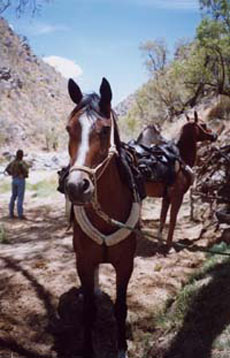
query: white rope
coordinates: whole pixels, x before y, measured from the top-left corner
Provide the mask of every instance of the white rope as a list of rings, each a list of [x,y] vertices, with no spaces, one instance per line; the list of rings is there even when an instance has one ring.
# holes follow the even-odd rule
[[[113,233],[106,235],[102,233],[96,228],[92,224],[89,220],[86,213],[85,208],[81,206],[74,206],[74,212],[76,220],[82,231],[94,241],[100,245],[104,244],[107,246],[111,246],[115,245],[119,243],[125,239],[130,235],[130,228],[135,228],[135,227],[138,222],[140,215],[140,203],[133,202],[129,217],[124,225],[127,225],[128,228],[123,228],[119,229]]]

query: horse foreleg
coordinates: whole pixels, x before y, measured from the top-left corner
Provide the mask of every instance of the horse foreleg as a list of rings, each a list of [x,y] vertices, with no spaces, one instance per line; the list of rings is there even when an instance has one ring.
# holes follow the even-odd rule
[[[100,288],[99,275],[99,266],[100,265],[96,266],[94,273],[94,291],[95,293],[99,293],[100,292]]]
[[[126,325],[127,307],[126,300],[127,292],[127,288],[133,269],[133,262],[128,263],[128,260],[123,262],[121,266],[115,268],[116,270],[116,286],[117,290],[115,306],[115,315],[117,323],[118,331],[118,348],[119,352],[118,354],[118,358],[125,358],[126,356],[127,345],[126,338]]]
[[[166,219],[168,210],[169,209],[170,201],[168,198],[163,198],[162,201],[161,211],[160,218],[160,224],[157,237],[158,237],[159,240],[162,240],[162,234]]]
[[[78,273],[81,281],[84,298],[83,312],[84,324],[84,337],[83,358],[92,358],[93,356],[92,328],[96,317],[96,308],[94,292],[95,268],[88,263],[84,266],[79,263],[78,262],[77,267]]]
[[[183,200],[183,194],[179,194],[179,192],[176,197],[175,195],[171,201],[170,219],[169,228],[167,239],[167,246],[170,247],[171,247],[173,236],[177,218],[178,213]]]

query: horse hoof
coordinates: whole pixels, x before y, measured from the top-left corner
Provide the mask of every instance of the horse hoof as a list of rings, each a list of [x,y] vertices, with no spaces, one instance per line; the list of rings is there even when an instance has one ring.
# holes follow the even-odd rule
[[[118,353],[118,358],[128,358],[126,354],[126,351],[122,350],[121,349]]]

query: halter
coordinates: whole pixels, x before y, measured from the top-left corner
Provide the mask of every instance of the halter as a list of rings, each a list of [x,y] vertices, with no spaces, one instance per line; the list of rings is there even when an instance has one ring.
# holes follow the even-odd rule
[[[128,219],[125,224],[117,221],[112,218],[102,210],[99,202],[98,201],[97,186],[97,182],[101,177],[110,163],[113,157],[118,154],[118,152],[115,143],[115,119],[112,111],[111,122],[110,141],[109,145],[108,154],[106,158],[94,168],[90,168],[86,166],[78,165],[73,166],[70,170],[70,173],[76,171],[81,171],[87,174],[92,179],[94,186],[94,196],[92,200],[92,206],[95,211],[99,217],[103,219],[107,223],[120,228],[112,234],[106,235],[102,233],[92,225],[88,218],[84,207],[75,205],[73,206],[75,218],[82,231],[95,242],[100,245],[104,244],[107,246],[112,246],[117,244],[122,241],[130,235],[130,230],[134,229],[139,219],[140,211],[140,204],[137,200],[133,202]],[[97,172],[101,169],[100,173],[97,176]],[[98,118],[98,113],[94,111],[97,115]],[[99,116],[99,118],[104,119],[104,118]]]
[[[94,168],[90,168],[86,166],[80,165],[75,165],[70,169],[69,173],[76,171],[81,171],[89,175],[89,176],[93,183],[95,188],[94,191],[94,195],[93,202],[99,203],[98,202],[97,189],[97,182],[103,174],[113,157],[118,154],[115,143],[115,138],[114,134],[115,122],[114,115],[112,114],[110,118],[111,122],[110,141],[108,152],[108,154],[106,158]],[[97,172],[102,168],[101,172],[97,176]],[[95,112],[97,111],[93,111],[97,116],[98,118],[98,113]],[[99,116],[100,119],[104,119],[103,117]]]

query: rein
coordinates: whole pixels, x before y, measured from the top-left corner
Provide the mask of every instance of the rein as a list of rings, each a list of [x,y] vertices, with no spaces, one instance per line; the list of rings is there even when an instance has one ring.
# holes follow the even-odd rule
[[[75,217],[77,222],[81,228],[83,232],[99,245],[113,246],[117,244],[122,241],[130,235],[130,230],[134,229],[139,220],[140,212],[140,203],[138,202],[136,194],[134,194],[135,200],[132,204],[131,210],[128,218],[125,223],[120,222],[112,218],[107,214],[103,211],[98,200],[97,182],[101,177],[110,163],[114,156],[119,155],[115,143],[115,121],[114,114],[112,114],[111,119],[110,143],[107,157],[99,164],[94,168],[90,168],[85,166],[79,165],[75,165],[70,169],[70,173],[74,171],[81,171],[87,173],[92,180],[95,188],[94,191],[94,196],[92,200],[92,206],[97,215],[110,225],[118,227],[118,230],[111,234],[107,235],[102,233],[92,225],[88,218],[84,207],[75,205],[73,207]],[[97,172],[101,169],[100,173],[97,176]]]

